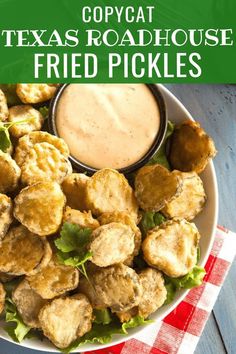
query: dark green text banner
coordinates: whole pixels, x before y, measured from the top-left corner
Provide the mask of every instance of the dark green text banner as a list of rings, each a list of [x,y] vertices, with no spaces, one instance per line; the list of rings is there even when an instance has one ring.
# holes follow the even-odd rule
[[[122,0],[99,0],[95,1],[75,0],[0,0],[0,83],[29,82],[122,82],[171,83],[191,82],[214,83],[236,83],[236,0],[230,0]]]

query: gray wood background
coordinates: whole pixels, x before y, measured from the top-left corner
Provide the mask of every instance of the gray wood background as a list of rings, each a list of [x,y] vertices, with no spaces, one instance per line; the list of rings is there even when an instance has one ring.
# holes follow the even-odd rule
[[[196,119],[201,122],[206,131],[211,135],[216,143],[218,154],[214,161],[216,169],[219,188],[220,203],[219,214],[219,224],[220,224],[236,232],[236,123],[236,85],[183,85],[172,84],[166,86],[169,90],[177,96]],[[227,353],[232,354],[236,354],[236,263],[234,262],[209,319],[207,323],[196,350],[194,354],[222,354]],[[3,340],[0,340],[0,354],[36,354],[40,352],[18,347]]]

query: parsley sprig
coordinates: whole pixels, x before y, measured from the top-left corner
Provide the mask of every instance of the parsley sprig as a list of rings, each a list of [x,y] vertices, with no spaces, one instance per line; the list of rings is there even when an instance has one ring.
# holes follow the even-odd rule
[[[11,146],[12,145],[10,135],[9,130],[12,126],[24,124],[29,122],[33,119],[31,118],[21,120],[12,122],[0,122],[0,150],[4,151],[2,152],[7,152],[7,151]]]
[[[81,273],[88,279],[88,276],[86,270],[85,263],[92,257],[92,253],[87,250],[87,247],[90,241],[92,230],[89,228],[83,228],[78,225],[66,222],[65,222],[60,233],[60,238],[55,240],[55,244],[57,248],[57,256],[60,263],[78,268]]]

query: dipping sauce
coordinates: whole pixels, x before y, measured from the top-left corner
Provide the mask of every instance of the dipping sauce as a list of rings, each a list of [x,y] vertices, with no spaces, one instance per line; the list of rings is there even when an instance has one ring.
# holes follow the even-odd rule
[[[64,139],[68,145],[72,156],[88,166],[98,169],[107,167],[118,169],[126,167],[140,160],[150,149],[155,139],[160,127],[160,114],[158,104],[149,89],[145,84],[70,84],[64,90],[58,102],[56,114],[56,124],[58,135]]]

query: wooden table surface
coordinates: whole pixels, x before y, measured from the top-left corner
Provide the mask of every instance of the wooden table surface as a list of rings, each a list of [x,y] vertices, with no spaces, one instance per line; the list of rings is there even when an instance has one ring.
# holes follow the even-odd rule
[[[200,121],[205,129],[213,138],[217,146],[218,154],[214,161],[218,180],[220,201],[219,210],[219,224],[236,231],[236,127],[236,85],[181,85],[174,84],[165,86],[171,91],[180,99],[196,120]],[[227,353],[232,354],[236,354],[236,262],[234,262],[216,303],[213,311],[207,323],[196,350],[194,354],[222,354]],[[0,354],[35,354],[40,352],[18,347],[3,340],[0,340]]]

